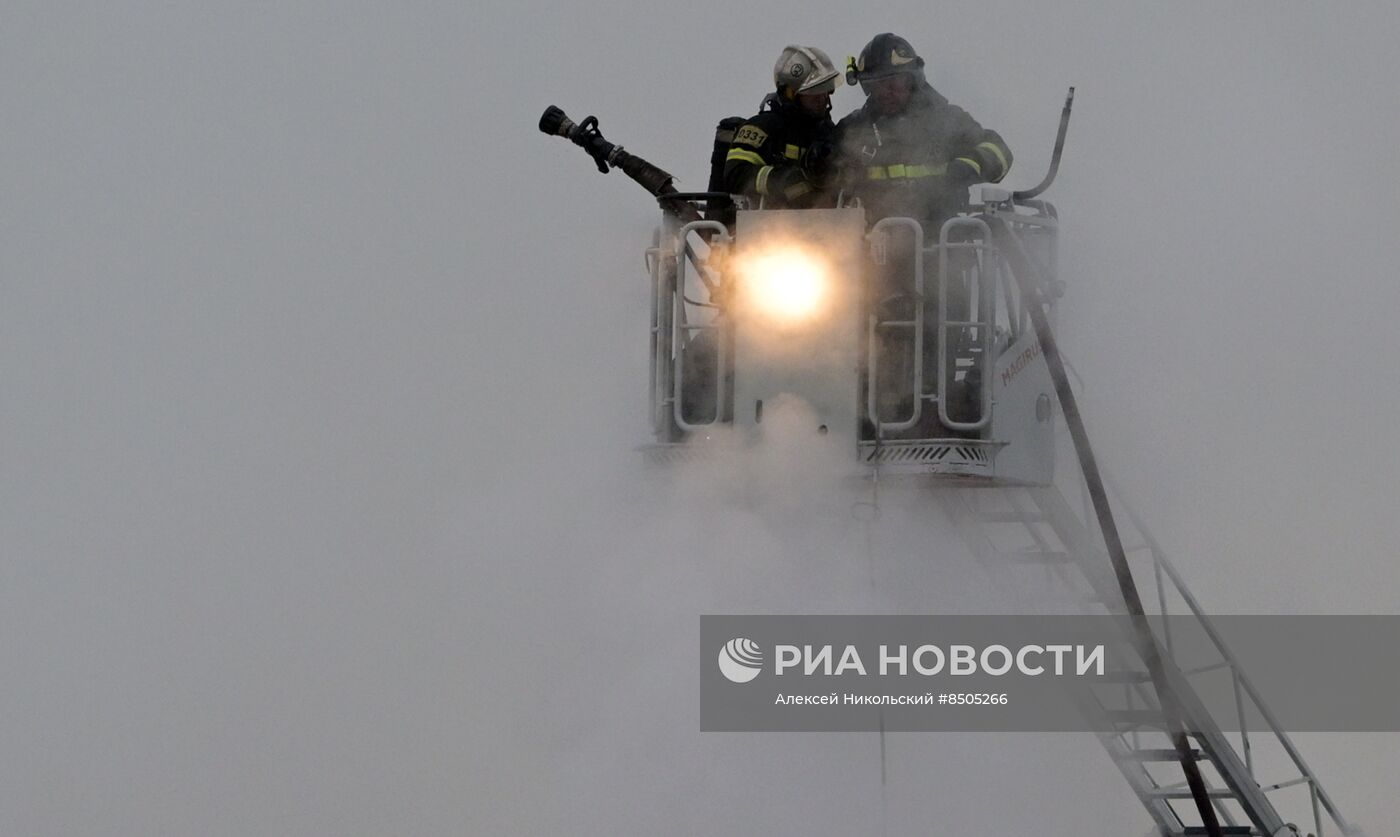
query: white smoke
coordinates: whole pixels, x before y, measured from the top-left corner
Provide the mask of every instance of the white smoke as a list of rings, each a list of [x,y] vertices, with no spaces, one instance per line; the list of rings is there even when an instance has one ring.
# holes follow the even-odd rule
[[[869,540],[852,508],[869,497],[823,476],[824,459],[746,451],[732,465],[643,473],[647,292],[641,258],[656,209],[621,174],[599,175],[577,149],[533,130],[545,104],[600,117],[606,135],[701,188],[715,120],[756,108],[777,50],[807,40],[838,56],[893,28],[928,55],[930,80],[1013,145],[1015,186],[1040,179],[1065,86],[1080,85],[1068,150],[1052,197],[1064,216],[1065,340],[1091,390],[1096,441],[1210,610],[1391,611],[1400,525],[1390,509],[1400,450],[1391,427],[1396,181],[1390,6],[1081,7],[893,2],[874,17],[841,3],[792,14],[734,3],[680,9],[628,0],[598,5],[334,5],[311,1],[270,7],[13,4],[0,36],[0,109],[7,115],[0,175],[0,382],[0,541],[3,545],[0,831],[15,834],[751,833],[770,832],[1139,833],[1147,818],[1088,736],[890,735],[883,792],[876,735],[700,735],[695,680],[699,613],[951,612],[1003,605],[926,501],[890,491]],[[1393,820],[1394,736],[1306,736],[1299,743],[1345,811],[1365,824]],[[858,90],[836,93],[837,116],[859,104]]]

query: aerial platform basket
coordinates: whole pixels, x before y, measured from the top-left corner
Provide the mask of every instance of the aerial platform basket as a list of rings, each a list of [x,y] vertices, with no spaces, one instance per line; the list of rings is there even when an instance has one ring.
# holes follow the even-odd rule
[[[708,457],[718,437],[763,433],[764,408],[781,398],[799,399],[811,413],[810,427],[785,430],[812,435],[812,443],[843,448],[852,462],[884,473],[983,480],[999,484],[1047,485],[1053,474],[1054,392],[1025,308],[1033,304],[1052,310],[1063,285],[1055,278],[1057,221],[1052,205],[1037,201],[1016,206],[1007,192],[983,187],[983,204],[930,230],[911,218],[885,218],[867,227],[862,209],[790,210],[736,210],[733,225],[701,218],[709,204],[729,196],[690,194],[696,212],[676,213],[673,196],[646,257],[652,280],[649,410],[655,443],[642,449],[653,463]],[[1025,298],[988,226],[995,215],[1042,269],[1035,299]]]

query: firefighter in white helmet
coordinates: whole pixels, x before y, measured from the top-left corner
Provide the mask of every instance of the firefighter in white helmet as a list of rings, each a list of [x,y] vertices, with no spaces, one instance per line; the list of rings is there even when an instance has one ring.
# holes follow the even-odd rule
[[[831,203],[824,187],[834,148],[830,97],[843,78],[840,71],[822,49],[791,44],[782,51],[774,68],[775,92],[766,98],[761,112],[737,127],[724,162],[723,183],[725,192],[747,196],[756,208],[760,201],[765,208],[807,208]]]

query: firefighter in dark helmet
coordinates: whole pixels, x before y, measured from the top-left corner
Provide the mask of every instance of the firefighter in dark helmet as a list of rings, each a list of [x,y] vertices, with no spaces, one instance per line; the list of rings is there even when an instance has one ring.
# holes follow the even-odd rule
[[[813,47],[790,45],[783,50],[774,68],[775,93],[768,96],[760,113],[738,126],[724,161],[723,184],[725,192],[747,196],[755,209],[761,203],[766,208],[805,208],[832,203],[824,189],[834,153],[830,97],[841,80],[841,73],[824,51]]]
[[[847,83],[860,85],[867,98],[864,106],[842,119],[836,131],[843,186],[864,203],[869,221],[892,216],[911,217],[937,223],[956,213],[966,201],[968,187],[975,183],[1001,181],[1012,164],[1012,153],[996,132],[984,128],[967,113],[933,89],[925,79],[924,61],[906,40],[888,32],[875,36],[847,66]]]
[[[969,186],[981,182],[1000,182],[1012,164],[1012,154],[997,132],[985,129],[963,109],[952,104],[925,81],[924,61],[906,40],[889,32],[875,36],[848,65],[847,82],[860,85],[867,98],[864,106],[842,119],[836,130],[838,180],[844,196],[859,198],[870,224],[886,217],[908,217],[922,222],[928,235],[936,240],[942,223],[966,206]],[[922,300],[912,287],[913,239],[905,228],[889,233],[886,265],[873,267],[872,312],[880,320],[911,320],[917,307],[924,308],[923,373],[916,392],[909,388],[914,362],[913,343],[885,331],[878,351],[877,410],[881,421],[910,414],[914,399],[923,399],[941,377],[945,378],[950,419],[972,423],[981,417],[977,395],[980,380],[973,372],[959,371],[958,358],[968,359],[968,332],[950,326],[946,346],[939,346],[939,318],[954,322],[969,318],[969,279],[976,267],[976,258],[963,249],[949,254],[946,275],[927,278]],[[914,434],[922,438],[957,435],[941,425],[932,402],[926,405]],[[953,241],[964,239],[967,230],[954,230]],[[946,310],[940,311],[940,298],[946,299]]]

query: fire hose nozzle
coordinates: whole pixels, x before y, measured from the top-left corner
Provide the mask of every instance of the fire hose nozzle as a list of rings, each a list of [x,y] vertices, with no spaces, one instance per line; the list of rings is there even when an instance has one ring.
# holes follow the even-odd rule
[[[561,108],[552,105],[546,108],[540,119],[539,127],[542,132],[549,135],[567,136],[574,123],[569,119]]]

